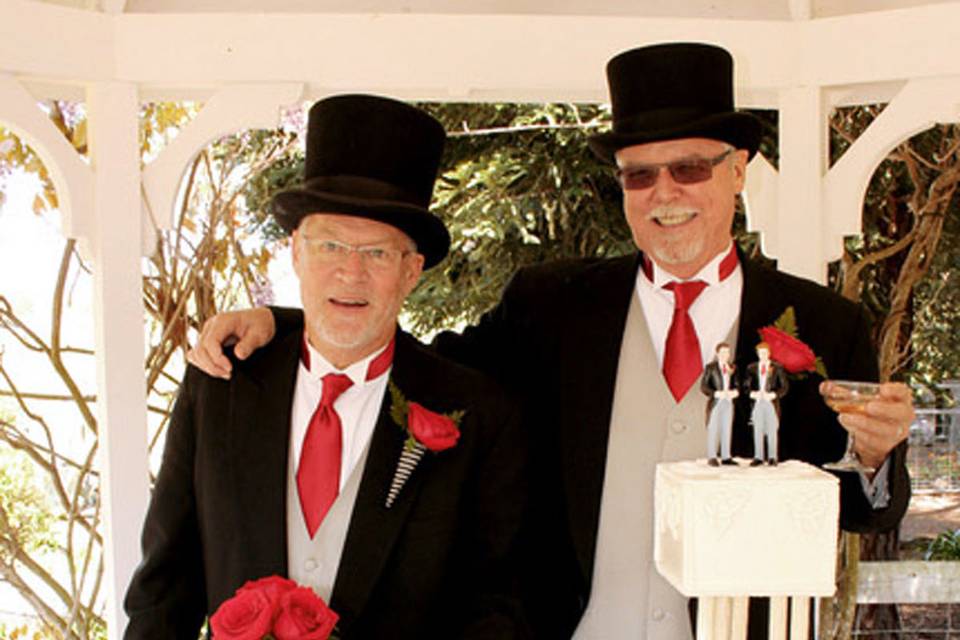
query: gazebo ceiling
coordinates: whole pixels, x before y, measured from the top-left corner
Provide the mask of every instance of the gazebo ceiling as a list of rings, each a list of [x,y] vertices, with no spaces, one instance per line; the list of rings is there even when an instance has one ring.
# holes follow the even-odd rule
[[[614,53],[643,44],[683,40],[713,42],[729,48],[737,60],[738,99],[743,106],[776,108],[786,87],[824,87],[830,104],[888,101],[908,79],[960,76],[955,44],[960,36],[960,0],[592,0],[399,0],[3,0],[0,4],[0,71],[18,79],[36,95],[78,97],[93,82],[135,83],[143,99],[205,99],[227,86],[290,84],[307,100],[338,92],[367,91],[413,100],[462,101],[602,101],[606,97],[602,66]]]
[[[135,14],[242,13],[272,14],[289,13],[307,14],[328,13],[345,14],[368,13],[384,14],[523,15],[579,15],[750,20],[792,20],[831,17],[946,3],[951,0],[644,0],[596,0],[586,3],[582,0],[473,0],[469,2],[445,0],[124,0],[32,0],[81,9]]]

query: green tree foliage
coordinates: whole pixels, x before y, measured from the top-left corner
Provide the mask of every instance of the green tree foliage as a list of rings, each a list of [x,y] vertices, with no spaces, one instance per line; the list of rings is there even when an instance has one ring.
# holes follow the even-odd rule
[[[943,532],[931,542],[925,554],[925,560],[938,561],[960,561],[960,528],[959,530]]]
[[[619,191],[611,166],[598,160],[587,148],[585,132],[596,128],[607,116],[598,107],[571,105],[425,105],[445,126],[450,135],[444,157],[443,172],[435,190],[434,208],[452,232],[451,255],[437,268],[429,272],[409,300],[411,327],[420,334],[473,321],[497,301],[512,272],[524,265],[570,257],[619,255],[634,248],[621,212]]]
[[[21,548],[31,552],[50,551],[56,548],[56,542],[52,533],[54,509],[42,487],[35,468],[26,455],[7,447],[1,447],[0,452],[0,561],[6,564],[13,561],[16,551]],[[1,416],[0,420],[9,423],[11,416]]]

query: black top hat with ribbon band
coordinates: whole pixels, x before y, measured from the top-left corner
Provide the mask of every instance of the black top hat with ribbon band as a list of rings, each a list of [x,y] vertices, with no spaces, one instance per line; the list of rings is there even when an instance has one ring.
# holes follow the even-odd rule
[[[642,47],[626,51],[612,58],[606,66],[613,118],[612,131],[592,136],[589,140],[590,147],[601,159],[612,161],[616,150],[638,144],[682,138],[702,137],[720,140],[747,151],[752,159],[759,145],[761,124],[752,115],[735,110],[733,94],[733,59],[725,49],[712,45],[697,43],[672,43]]]
[[[428,210],[445,140],[443,126],[430,115],[403,102],[371,95],[340,95],[318,101],[309,110],[304,178],[301,184],[274,194],[271,204],[272,211],[280,226],[289,233],[296,228],[304,217],[313,213],[330,213],[363,217],[391,225],[401,230],[415,242],[428,268],[440,262],[449,250],[450,236],[443,222]]]

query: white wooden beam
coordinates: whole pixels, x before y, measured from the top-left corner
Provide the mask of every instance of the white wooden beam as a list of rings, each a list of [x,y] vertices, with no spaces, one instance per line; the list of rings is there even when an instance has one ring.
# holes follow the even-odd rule
[[[788,87],[868,84],[960,73],[960,56],[956,56],[954,44],[960,36],[960,2],[909,9],[803,21],[708,20],[593,16],[341,14],[281,15],[148,15],[126,14],[117,18],[117,71],[120,78],[142,82],[147,88],[215,86],[220,83],[307,82],[309,94],[363,89],[412,98],[446,100],[453,94],[471,99],[606,99],[602,70],[607,59],[622,50],[649,43],[680,40],[713,42],[729,48],[737,61],[738,81],[748,105],[761,98],[775,104],[774,91]]]
[[[795,86],[880,86],[907,79],[960,74],[960,58],[953,49],[960,34],[960,3],[947,3],[829,18],[789,21],[720,20],[558,15],[316,14],[153,14],[88,12],[27,0],[5,0],[0,6],[0,68],[34,83],[72,84],[111,79],[133,82],[151,96],[204,97],[228,83],[305,82],[307,97],[318,97],[333,92],[363,90],[422,100],[506,100],[605,101],[602,67],[614,53],[639,45],[676,40],[713,42],[731,49],[737,61],[739,94],[743,106],[775,106],[779,89]],[[115,10],[123,0],[105,0]],[[805,0],[795,0],[800,14]]]
[[[900,561],[898,562],[861,562],[858,567],[857,602],[863,604],[894,603],[917,604],[960,603],[960,561]]]
[[[862,134],[830,170],[824,182],[823,205],[826,223],[823,227],[823,259],[827,261],[838,259],[843,251],[843,236],[860,234],[863,200],[870,180],[877,166],[893,148],[913,135],[925,130],[938,122],[960,122],[960,76],[946,78],[912,80],[906,84],[897,96]]]
[[[88,90],[88,115],[92,163],[94,168],[97,224],[91,240],[94,262],[94,302],[97,354],[99,450],[101,469],[101,498],[103,502],[108,638],[119,640],[127,621],[120,603],[140,557],[139,538],[148,499],[148,473],[146,401],[144,369],[145,339],[143,326],[142,275],[140,244],[130,239],[140,238],[140,164],[138,134],[139,100],[135,85],[112,83],[91,85]]]
[[[852,85],[915,78],[929,78],[960,73],[960,58],[956,53],[956,44],[960,36],[960,3],[951,2],[904,9],[870,12],[854,15],[820,19],[794,25],[799,34],[797,49],[804,57],[800,84],[828,86]]]
[[[80,86],[86,81],[105,80],[114,75],[114,58],[115,48],[114,25],[110,18],[99,13],[28,0],[3,0],[0,4],[0,71],[27,77],[34,81],[47,81]]]
[[[791,19],[796,21],[809,20],[814,17],[813,6],[813,0],[789,0],[789,8]]]
[[[783,90],[779,120],[780,152],[779,193],[776,224],[775,251],[770,257],[777,257],[779,269],[822,283],[826,281],[826,266],[822,258],[823,212],[821,205],[822,182],[827,155],[827,123],[824,111],[822,94],[819,87],[802,86]]]
[[[782,73],[766,54],[775,47],[790,48],[791,23],[757,23],[752,21],[660,20],[581,16],[321,15],[125,15],[119,18],[117,53],[119,78],[140,82],[146,87],[206,87],[219,84],[306,81],[308,94],[363,90],[410,98],[437,100],[514,99],[606,100],[603,65],[616,52],[643,44],[675,40],[704,40],[730,47],[745,68],[759,71],[762,85],[770,74]]]
[[[123,14],[127,4],[126,0],[101,0],[101,7],[104,13],[111,15]]]

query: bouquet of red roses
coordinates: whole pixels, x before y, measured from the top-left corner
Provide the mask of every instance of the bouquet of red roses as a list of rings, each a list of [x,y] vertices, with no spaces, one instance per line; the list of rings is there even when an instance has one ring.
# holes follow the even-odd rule
[[[326,640],[331,637],[339,616],[331,609],[309,588],[300,586],[293,581],[276,575],[245,583],[233,597],[221,604],[210,620],[214,640]]]

